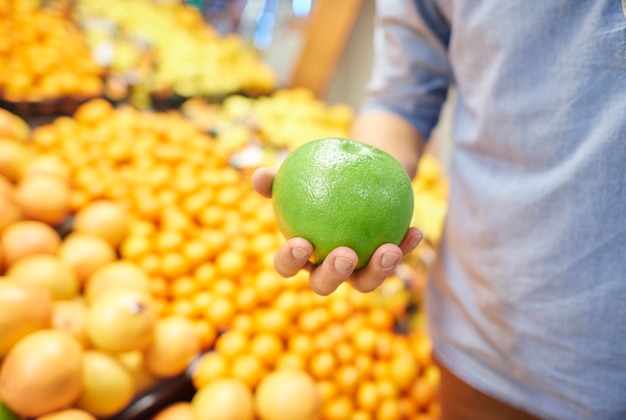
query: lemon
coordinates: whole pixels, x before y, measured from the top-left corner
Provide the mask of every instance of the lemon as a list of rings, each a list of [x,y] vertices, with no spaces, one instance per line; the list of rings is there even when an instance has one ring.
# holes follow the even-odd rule
[[[356,269],[366,265],[376,249],[384,243],[399,244],[409,228],[413,211],[413,191],[410,178],[400,163],[385,151],[353,140],[337,138],[322,138],[304,144],[293,150],[280,165],[273,183],[272,191],[274,212],[279,229],[286,238],[302,237],[311,242],[314,248],[311,260],[316,264],[321,263],[330,251],[340,246],[349,247],[357,253],[359,260]]]

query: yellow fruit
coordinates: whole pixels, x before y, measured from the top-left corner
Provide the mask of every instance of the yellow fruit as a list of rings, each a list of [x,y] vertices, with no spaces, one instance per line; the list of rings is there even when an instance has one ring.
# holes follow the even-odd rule
[[[132,352],[118,353],[117,352],[116,357],[118,360],[126,369],[131,375],[133,379],[135,390],[135,394],[144,392],[152,387],[157,383],[158,379],[153,376],[146,370],[144,362],[144,354],[140,351],[130,351]]]
[[[314,247],[312,258],[314,263],[321,263],[331,250],[340,246],[347,246],[354,250],[360,259],[357,268],[365,266],[376,248],[385,243],[399,244],[408,229],[413,213],[413,191],[410,178],[398,161],[382,150],[354,141],[332,138],[326,138],[306,143],[291,152],[279,167],[272,189],[274,210],[279,228],[286,238],[302,237],[310,241]]]
[[[253,420],[254,416],[253,401],[252,391],[243,383],[235,379],[216,379],[199,389],[191,400],[195,420]]]
[[[52,299],[49,292],[36,288],[16,283],[7,278],[0,280],[0,323],[0,360],[4,357],[15,343],[27,335],[37,330],[49,328],[51,324],[53,309]]]
[[[85,349],[88,345],[88,341],[86,333],[86,320],[88,308],[82,299],[73,299],[71,300],[58,300],[53,302],[52,311],[52,327],[59,330],[66,332],[76,339]]]
[[[126,235],[129,228],[129,217],[127,212],[123,206],[116,202],[108,200],[98,200],[88,204],[77,212],[73,224],[73,231],[78,232],[85,233],[99,236],[108,241],[112,246],[117,247]]]
[[[20,259],[29,255],[42,253],[49,254],[56,254],[61,242],[59,234],[51,227],[43,222],[35,221],[21,221],[13,224],[5,229],[0,237],[0,245],[4,259],[5,266],[10,266]]]
[[[256,412],[261,420],[289,420],[293,419],[306,420],[317,420],[321,418],[322,402],[321,396],[314,380],[305,372],[294,370],[279,370],[270,373],[263,378],[256,391],[254,401]]]
[[[30,154],[25,143],[20,142],[6,137],[0,137],[0,175],[1,175],[14,182],[18,180],[22,165],[26,162]]]
[[[68,182],[60,178],[46,174],[37,174],[24,179],[17,185],[16,192],[16,199],[21,208],[25,218],[41,221],[54,226],[59,224],[64,221],[69,214],[70,190]]]
[[[129,404],[133,397],[135,390],[132,376],[118,360],[111,355],[101,351],[93,350],[86,350],[82,358],[82,392],[75,406],[99,417],[107,417],[117,414]]]
[[[37,418],[37,420],[96,420],[96,417],[89,413],[80,409],[72,408],[70,409],[64,410],[42,416]]]
[[[218,378],[224,378],[228,376],[229,372],[229,367],[230,361],[220,353],[212,351],[203,355],[195,366],[193,371],[192,378],[194,386],[198,389]]]
[[[179,375],[185,371],[194,357],[198,355],[201,349],[201,344],[200,337],[193,322],[186,317],[178,316],[170,316],[168,317],[159,319],[156,324],[153,343],[144,354],[146,370],[155,376],[161,378],[167,378]]]
[[[16,343],[4,359],[0,373],[0,393],[3,403],[16,413],[28,417],[38,417],[59,410],[69,408],[78,398],[82,390],[82,382],[81,378],[83,350],[77,341],[65,332],[48,329],[34,332],[26,336]]]
[[[82,286],[94,272],[105,265],[116,260],[116,255],[113,247],[110,243],[98,236],[89,234],[73,232],[66,237],[59,248],[58,255],[73,267],[79,279]]]
[[[99,295],[107,290],[115,288],[123,288],[144,291],[150,291],[150,280],[145,270],[140,267],[136,264],[129,261],[118,260],[106,264],[97,269],[87,280],[84,286],[84,296],[87,302],[91,302]]]
[[[77,276],[70,265],[57,256],[45,254],[34,254],[21,259],[11,266],[7,271],[7,275],[19,283],[41,288],[49,291],[53,299],[57,300],[74,298],[79,293],[79,284]]]
[[[15,201],[15,190],[14,192],[15,187],[14,185],[9,179],[2,175],[0,175],[0,197],[4,197],[11,200]]]
[[[28,178],[32,176],[41,175],[48,177],[53,176],[67,182],[70,178],[70,168],[58,155],[38,155],[29,160],[22,169],[20,178],[23,179]]]
[[[231,370],[231,375],[232,377],[241,381],[253,390],[256,387],[262,379],[267,373],[267,369],[262,360],[255,355],[247,353],[238,356],[232,361]]]
[[[158,314],[155,303],[147,293],[134,290],[112,289],[103,293],[92,303],[87,316],[87,334],[91,343],[98,349],[114,352],[125,352],[137,350],[145,350],[153,343],[155,325],[158,319]]]
[[[175,403],[163,409],[156,414],[151,420],[195,420],[193,410],[191,403],[185,402],[178,402],[180,403]]]
[[[30,128],[27,122],[19,116],[12,113],[7,110],[0,109],[0,136],[8,137],[13,139],[26,141],[30,133]]]
[[[6,228],[15,223],[22,219],[22,213],[20,208],[18,204],[7,195],[0,195],[0,233]]]

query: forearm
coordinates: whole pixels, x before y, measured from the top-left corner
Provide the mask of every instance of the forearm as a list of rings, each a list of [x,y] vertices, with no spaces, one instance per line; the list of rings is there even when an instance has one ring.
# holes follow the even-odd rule
[[[371,110],[357,117],[352,127],[351,134],[352,139],[375,146],[389,153],[397,159],[403,166],[412,179],[415,175],[419,159],[425,142],[422,135],[408,122],[400,117],[388,112]]]

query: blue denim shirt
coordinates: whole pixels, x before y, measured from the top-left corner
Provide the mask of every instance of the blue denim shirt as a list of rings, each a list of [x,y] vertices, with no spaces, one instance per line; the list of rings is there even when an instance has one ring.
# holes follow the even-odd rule
[[[624,0],[404,0],[378,0],[375,36],[375,62],[364,110],[384,109],[403,116],[427,137],[436,123],[449,86],[454,84],[458,91],[454,125],[454,146],[451,159],[449,208],[439,257],[426,293],[429,327],[437,357],[461,378],[482,391],[547,419],[626,419],[626,21]]]

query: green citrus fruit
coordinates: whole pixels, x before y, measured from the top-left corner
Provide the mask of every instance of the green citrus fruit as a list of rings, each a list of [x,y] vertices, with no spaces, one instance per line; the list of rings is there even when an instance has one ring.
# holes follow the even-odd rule
[[[303,237],[314,245],[312,261],[317,264],[321,263],[330,251],[340,246],[348,246],[357,253],[359,260],[356,269],[365,266],[376,249],[384,243],[399,244],[408,230],[413,215],[413,191],[410,178],[399,162],[387,153],[375,147],[351,140],[335,138],[324,138],[303,144],[291,152],[281,164],[274,180],[272,190],[274,211],[279,228],[286,238]]]

